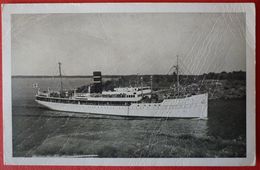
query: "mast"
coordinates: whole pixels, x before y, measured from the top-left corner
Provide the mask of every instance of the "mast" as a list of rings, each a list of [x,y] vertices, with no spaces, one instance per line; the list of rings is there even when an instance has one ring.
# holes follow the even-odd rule
[[[143,77],[141,75],[141,93],[143,99]]]
[[[179,60],[178,62],[179,58],[178,60],[179,56],[177,54],[177,63],[176,67],[177,81],[177,94],[179,97],[179,62],[178,64]]]
[[[61,62],[58,63],[59,67],[59,71],[60,83],[60,93],[62,93],[63,89],[62,75],[61,70]]]
[[[138,87],[140,83],[139,82],[139,74],[138,72],[136,76],[135,87]]]
[[[151,92],[152,94],[153,86],[153,76],[151,74],[150,79]]]

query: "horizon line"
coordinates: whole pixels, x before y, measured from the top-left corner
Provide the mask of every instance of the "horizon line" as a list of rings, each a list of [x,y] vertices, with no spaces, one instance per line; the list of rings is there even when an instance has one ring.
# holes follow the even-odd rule
[[[174,75],[172,74],[105,74],[101,76],[106,77],[112,77],[117,76],[115,77],[122,76],[144,76],[151,75],[149,76],[154,75]],[[199,74],[181,74],[179,75],[192,76],[199,76],[205,74],[213,73],[220,74],[224,72],[229,73],[238,72],[242,72],[246,73],[246,71],[240,70],[238,71],[234,71],[226,72],[228,71],[215,72],[211,72]],[[11,75],[11,77],[61,77],[58,75]],[[62,77],[93,77],[93,75],[62,75]]]

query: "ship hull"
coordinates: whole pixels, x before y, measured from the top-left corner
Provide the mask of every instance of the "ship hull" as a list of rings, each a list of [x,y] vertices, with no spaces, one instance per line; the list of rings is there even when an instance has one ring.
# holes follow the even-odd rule
[[[100,105],[85,105],[81,104],[61,103],[36,100],[37,103],[52,110],[83,113],[94,114],[111,115],[116,116],[139,117],[152,117],[185,118],[207,118],[208,114],[208,94],[199,94],[201,95],[196,95],[189,97],[178,99],[166,99],[160,103],[133,103],[129,106],[122,106]]]

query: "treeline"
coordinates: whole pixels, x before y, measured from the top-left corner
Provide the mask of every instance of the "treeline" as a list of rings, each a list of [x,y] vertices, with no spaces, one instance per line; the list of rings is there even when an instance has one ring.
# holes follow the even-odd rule
[[[207,73],[200,75],[180,75],[179,78],[179,83],[182,84],[188,84],[195,83],[199,82],[203,80],[231,80],[229,81],[236,80],[240,80],[245,81],[246,79],[246,72],[242,71],[239,71],[227,72],[224,71],[220,73],[212,73],[214,72]],[[104,84],[104,88],[108,87],[109,90],[113,87],[126,86],[141,86],[141,82],[143,82],[144,87],[146,85],[150,86],[151,82],[151,75],[141,75],[143,76],[137,75],[127,75],[125,76],[119,76],[115,79],[110,80],[103,83]],[[152,79],[153,87],[159,87],[163,88],[164,87],[168,87],[177,81],[177,76],[178,75],[175,74],[171,75],[152,75]]]
[[[216,73],[210,72],[211,73],[201,75],[200,77],[202,77],[206,79],[211,79],[226,80],[246,80],[246,72],[242,71],[239,71],[227,72],[224,71],[220,73]]]

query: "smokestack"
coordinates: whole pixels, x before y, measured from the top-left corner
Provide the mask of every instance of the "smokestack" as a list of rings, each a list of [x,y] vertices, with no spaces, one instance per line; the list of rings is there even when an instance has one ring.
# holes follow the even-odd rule
[[[101,71],[94,71],[93,74],[93,80],[94,84],[93,91],[91,92],[96,93],[102,93],[102,78]]]

